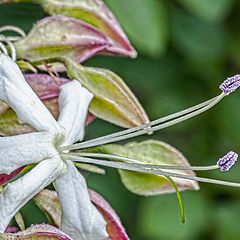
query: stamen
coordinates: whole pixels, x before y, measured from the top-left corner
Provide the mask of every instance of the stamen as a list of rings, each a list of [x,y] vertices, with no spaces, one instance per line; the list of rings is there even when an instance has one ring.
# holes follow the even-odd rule
[[[228,95],[236,90],[240,85],[240,76],[238,73],[237,75],[227,78],[219,87],[224,93],[226,95]]]
[[[223,99],[224,96],[227,96],[223,93],[218,96],[203,103],[188,109],[182,111],[151,122],[132,129],[121,131],[121,132],[110,135],[92,140],[77,144],[63,147],[62,150],[74,150],[92,147],[102,145],[109,143],[120,141],[139,136],[145,134],[149,132],[149,129],[145,129],[150,126],[151,126],[151,131],[154,132],[163,129],[181,122],[191,118],[208,110],[214,106]],[[191,111],[188,110],[191,109]]]
[[[138,131],[142,129],[151,128],[151,126],[165,122],[169,120],[174,119],[181,116],[185,115],[190,112],[192,112],[205,106],[214,101],[218,97],[215,97],[211,99],[195,106],[189,108],[173,114],[169,115],[153,121],[149,123],[143,124],[143,125],[128,129],[114,133],[104,136],[98,138],[83,142],[81,146],[87,144],[91,144],[100,142],[107,139],[111,139],[116,137],[126,135],[126,134]]]
[[[151,169],[147,169],[141,164],[138,165],[138,167],[130,163],[115,162],[103,160],[87,158],[83,157],[74,156],[70,153],[68,154],[62,154],[63,159],[68,160],[79,162],[94,164],[119,169],[132,171],[145,173],[159,175],[184,179],[195,181],[208,183],[226,186],[235,187],[240,187],[240,183],[232,182],[225,181],[221,180],[212,179],[199,177],[188,175],[170,172],[159,170]]]
[[[165,165],[147,164],[135,159],[115,155],[98,153],[93,153],[75,152],[70,152],[70,154],[74,156],[85,157],[96,158],[105,159],[116,160],[124,162],[133,163],[132,165],[135,166],[139,166],[139,164],[143,165],[144,168],[157,169],[177,170],[181,170],[198,171],[206,171],[219,169],[219,167],[218,165],[206,166],[183,166],[169,165]],[[135,162],[138,165],[134,165]]]
[[[238,158],[238,154],[232,151],[229,152],[224,156],[218,160],[217,164],[219,167],[220,171],[229,171],[232,166],[234,165]]]

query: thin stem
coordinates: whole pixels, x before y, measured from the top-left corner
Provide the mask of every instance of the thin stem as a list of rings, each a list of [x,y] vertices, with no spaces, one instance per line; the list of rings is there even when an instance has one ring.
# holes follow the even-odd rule
[[[179,190],[176,183],[173,181],[171,177],[166,177],[171,184],[175,190],[176,192],[177,198],[179,205],[181,220],[182,223],[185,223],[185,214],[183,201]]]
[[[151,131],[154,132],[171,126],[191,118],[208,110],[217,104],[225,95],[226,94],[222,93],[221,94],[208,103],[208,104],[201,108],[197,108],[197,110],[191,112],[185,115],[178,117],[178,114],[175,115],[175,119],[171,117],[169,117],[174,115],[167,116],[166,119],[170,119],[169,121],[165,120],[166,121],[161,124],[158,122],[162,123],[162,119],[156,120],[148,124],[139,127],[140,129],[139,131],[131,132],[128,134],[121,136],[119,132],[119,136],[110,138],[107,138],[103,140],[99,140],[94,142],[85,142],[73,145],[67,146],[62,148],[62,150],[74,150],[93,147],[110,143],[124,140],[142,135],[150,131],[147,127],[154,125],[157,123],[158,125],[151,127],[150,130]]]
[[[144,168],[159,169],[179,170],[183,170],[200,171],[206,171],[219,169],[219,167],[218,165],[206,166],[185,166],[167,165],[163,165],[149,164],[141,162],[141,161],[126,157],[125,157],[114,155],[109,154],[95,153],[74,152],[69,153],[74,156],[85,157],[95,158],[106,159],[110,159],[117,160],[125,162],[134,163],[131,165],[136,166],[137,166],[140,164],[144,166]],[[135,162],[138,165],[134,165]]]
[[[140,163],[138,167],[137,167],[130,163],[114,162],[107,161],[105,160],[93,159],[82,157],[72,156],[74,155],[68,154],[62,154],[63,159],[68,160],[76,161],[77,162],[81,162],[100,165],[103,166],[119,169],[138,172],[165,176],[172,177],[189,180],[194,181],[202,182],[220,185],[234,187],[240,187],[240,183],[232,182],[225,181],[212,179],[199,177],[188,175],[170,172],[168,172],[160,170],[148,169],[144,168]]]

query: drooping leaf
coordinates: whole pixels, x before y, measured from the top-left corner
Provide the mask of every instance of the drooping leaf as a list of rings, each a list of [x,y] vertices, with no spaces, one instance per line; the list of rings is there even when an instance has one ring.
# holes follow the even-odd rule
[[[32,226],[26,230],[22,231],[23,232],[11,233],[13,234],[8,233],[0,234],[0,239],[3,240],[22,240],[20,239],[29,240],[46,240],[44,239],[53,240],[74,240],[57,228],[54,227],[50,225],[44,224],[39,224],[41,225],[36,225]]]
[[[30,61],[38,60],[42,58],[51,57],[67,56],[72,58],[79,62],[81,62],[92,56],[98,52],[104,50],[106,46],[110,44],[107,38],[102,33],[92,26],[81,21],[70,17],[62,16],[53,16],[51,17],[47,17],[41,20],[34,25],[32,29],[26,37],[19,41],[14,43],[15,47],[16,47],[18,59],[24,59]]]
[[[91,103],[90,107],[90,111],[95,115],[100,118],[113,123],[120,126],[125,127],[131,127],[140,125],[149,122],[147,115],[135,96],[121,78],[110,70],[103,69],[90,67],[85,67],[80,65],[76,62],[69,59],[64,59],[65,64],[68,74],[70,78],[79,80],[84,87],[94,94],[94,98]]]
[[[169,26],[166,6],[164,1],[160,0],[121,0],[105,0],[109,6],[119,19],[120,22],[131,39],[136,46],[138,50],[149,56],[156,57],[165,53],[168,44],[169,34]]]
[[[119,218],[116,213],[103,197],[102,198],[99,194],[92,190],[89,190],[90,198],[92,202],[98,209],[103,216],[107,224],[107,231],[109,235],[110,240],[127,240],[129,239],[125,231],[124,227],[123,227]],[[58,226],[60,225],[61,215],[62,214],[61,209],[60,203],[56,192],[55,191],[47,190],[45,189],[36,196],[34,200],[40,208],[44,211],[53,219],[54,223],[57,227]]]
[[[185,157],[177,150],[171,146],[163,142],[154,140],[150,140],[138,143],[134,142],[123,146],[115,144],[107,145],[96,148],[95,151],[99,151],[104,153],[116,155],[124,157],[128,157],[149,164],[167,165],[188,166],[189,164]],[[175,190],[166,178],[163,176],[141,173],[131,172],[132,171],[119,170],[122,182],[130,191],[136,194],[149,196],[152,195],[164,194],[165,193],[174,192]],[[188,189],[198,190],[198,185],[196,182],[177,178],[172,178],[178,187],[180,191]],[[176,172],[187,175],[194,175],[194,171],[175,171],[171,170],[172,172]]]
[[[210,0],[212,1],[206,0],[200,0],[202,1],[196,0],[177,0],[183,7],[193,14],[205,20],[212,22],[218,22],[222,20],[226,17],[230,10],[233,3],[233,0]]]

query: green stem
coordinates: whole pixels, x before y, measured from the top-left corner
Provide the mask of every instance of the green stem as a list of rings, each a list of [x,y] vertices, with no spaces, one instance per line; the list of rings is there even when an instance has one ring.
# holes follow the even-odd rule
[[[183,201],[179,190],[176,184],[172,179],[171,177],[166,177],[168,180],[172,185],[176,192],[176,194],[179,206],[181,221],[183,223],[185,223],[185,213]]]

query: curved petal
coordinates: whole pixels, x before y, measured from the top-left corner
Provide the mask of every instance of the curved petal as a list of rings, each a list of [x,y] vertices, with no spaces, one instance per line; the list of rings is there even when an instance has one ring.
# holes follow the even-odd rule
[[[21,178],[13,182],[8,184],[0,195],[0,233],[3,233],[11,220],[20,209],[32,198],[38,193],[51,183],[63,172],[64,168],[64,164],[62,160],[57,156],[55,158],[49,159],[44,161],[40,163],[33,169]]]
[[[76,79],[70,82],[63,85],[60,92],[59,101],[60,115],[58,121],[59,125],[65,129],[66,133],[66,137],[64,143],[65,145],[69,144],[73,144],[74,142],[82,140],[84,135],[84,127],[87,115],[89,105],[93,97],[93,96],[88,90],[81,86],[81,85]]]
[[[25,80],[23,75],[15,62],[13,62],[11,58],[5,55],[0,53],[0,99],[6,102],[16,113],[18,117],[22,122],[30,125],[37,130],[40,131],[44,130],[49,131],[56,133],[60,131],[57,123],[51,114],[30,87]]]
[[[53,145],[51,141],[52,139],[50,135],[46,132],[38,132],[36,133],[24,134],[16,136],[6,137],[0,137],[0,174],[9,174],[20,167],[24,166],[28,164],[37,163],[43,160],[53,158],[57,153],[57,152]]]
[[[94,206],[91,202],[88,192],[87,186],[84,177],[80,174],[71,161],[66,161],[68,169],[64,175],[57,179],[54,183],[56,189],[59,197],[63,212],[61,222],[61,229],[70,236],[74,239],[89,240],[100,240],[107,239],[106,224],[102,216]]]

